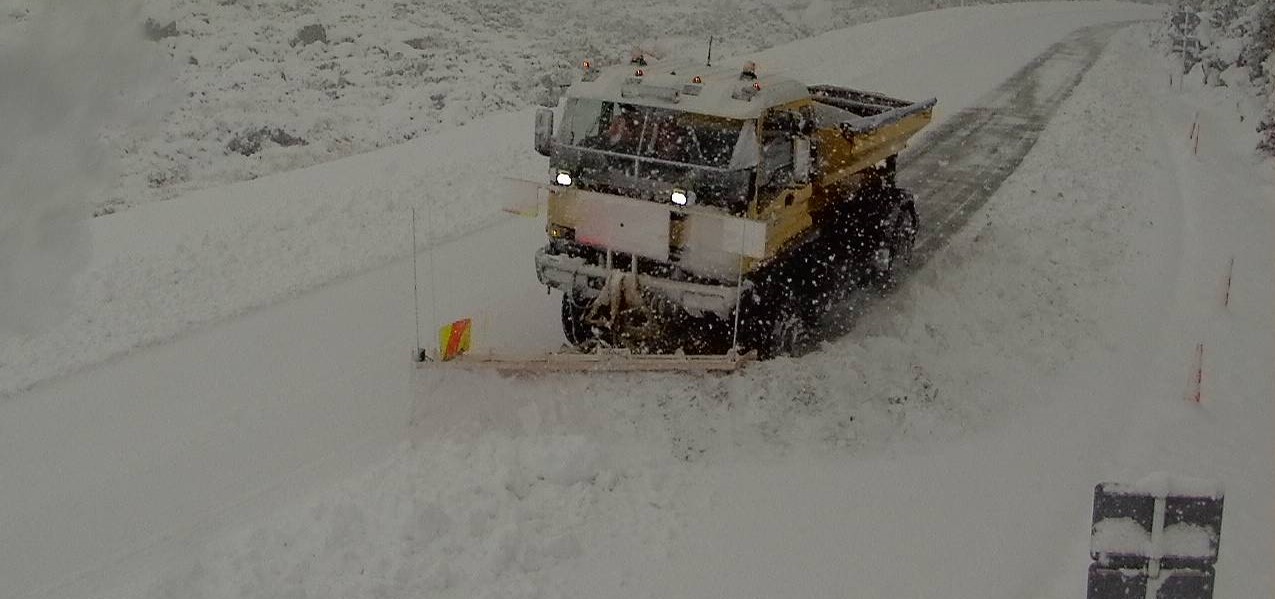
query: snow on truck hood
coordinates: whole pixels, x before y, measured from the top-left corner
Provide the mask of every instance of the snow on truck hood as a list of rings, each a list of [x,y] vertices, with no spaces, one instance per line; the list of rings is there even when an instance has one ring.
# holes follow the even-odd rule
[[[758,119],[766,109],[807,98],[811,95],[806,85],[789,77],[759,70],[755,79],[741,76],[743,63],[707,67],[699,62],[653,62],[646,65],[620,65],[592,71],[568,89],[567,98],[592,99],[630,104],[661,107],[733,119]]]

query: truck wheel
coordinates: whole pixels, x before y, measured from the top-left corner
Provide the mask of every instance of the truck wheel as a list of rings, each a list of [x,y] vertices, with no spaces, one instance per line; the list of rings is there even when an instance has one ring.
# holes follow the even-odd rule
[[[772,341],[774,353],[772,357],[796,357],[802,354],[808,342],[808,332],[804,322],[800,315],[792,313],[782,313],[776,319],[772,335]]]
[[[789,295],[776,298],[768,328],[762,329],[758,352],[763,360],[778,357],[798,357],[804,353],[809,344],[809,329],[796,301]]]
[[[583,320],[589,307],[587,301],[577,297],[572,292],[563,292],[561,313],[563,333],[568,342],[577,348],[581,348],[596,338],[593,327]]]
[[[918,227],[918,220],[911,194],[900,191],[907,198],[894,210],[889,221],[888,228],[874,257],[876,267],[880,276],[883,286],[889,287],[896,284],[902,272],[912,261]]]

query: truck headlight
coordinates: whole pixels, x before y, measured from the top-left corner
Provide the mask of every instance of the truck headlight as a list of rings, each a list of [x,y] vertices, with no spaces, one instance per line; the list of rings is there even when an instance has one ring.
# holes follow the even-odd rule
[[[555,177],[555,181],[558,185],[565,186],[571,186],[573,181],[572,177],[569,172],[563,171],[559,171]]]
[[[560,240],[574,240],[575,236],[575,231],[573,228],[551,223],[547,227],[547,233],[551,239]]]
[[[675,205],[686,206],[690,200],[689,194],[686,191],[674,189],[671,194],[671,200]]]

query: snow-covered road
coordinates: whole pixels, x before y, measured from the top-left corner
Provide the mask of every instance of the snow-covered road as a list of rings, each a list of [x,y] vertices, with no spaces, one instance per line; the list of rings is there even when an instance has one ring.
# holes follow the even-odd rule
[[[405,434],[414,398],[411,369],[412,325],[411,262],[401,260],[390,267],[356,276],[188,335],[174,343],[147,349],[50,383],[0,405],[0,504],[0,530],[8,541],[0,546],[7,581],[66,580],[93,566],[135,556],[128,554],[149,547],[161,553],[227,521],[242,521],[304,491],[310,483],[332,481],[383,456]],[[484,248],[494,238],[516,247],[536,247],[544,231],[531,221],[503,219],[478,234],[441,246],[435,254],[438,281],[464,281],[470,300],[510,293],[509,305],[552,314],[556,307],[529,269],[510,269],[506,258]],[[519,329],[542,340],[560,334],[554,320]],[[469,272],[508,272],[512,277],[479,279]]]
[[[124,356],[106,337],[89,340],[111,359],[0,402],[0,536],[18,541],[0,545],[0,597],[98,595],[118,585],[130,596],[433,595],[585,596],[602,587],[624,596],[783,595],[841,596],[851,587],[868,596],[1075,596],[1082,577],[1088,487],[1099,476],[1136,476],[1186,454],[1180,470],[1226,478],[1240,526],[1223,564],[1257,564],[1270,555],[1270,516],[1254,505],[1271,490],[1255,455],[1269,456],[1270,380],[1253,375],[1272,356],[1269,267],[1239,261],[1232,320],[1164,332],[1212,299],[1187,297],[1227,251],[1270,252],[1270,208],[1250,170],[1235,169],[1228,210],[1200,210],[1192,193],[1166,205],[1158,197],[1195,185],[1219,189],[1168,146],[1182,100],[1147,94],[1155,65],[1133,35],[1123,34],[1027,164],[898,298],[876,306],[862,333],[797,363],[769,365],[725,381],[689,381],[676,377],[514,383],[493,377],[426,374],[427,394],[416,396],[407,357],[413,342],[409,261],[349,277],[405,240],[406,222],[380,216],[440,177],[450,183],[439,223],[422,223],[432,237],[452,225],[468,233],[422,257],[426,326],[458,315],[478,316],[478,338],[531,346],[556,340],[555,302],[536,285],[525,253],[541,241],[537,221],[484,218],[494,204],[454,169],[489,154],[512,175],[535,176],[535,162],[509,158],[526,152],[524,115],[501,116],[438,139],[201,196],[98,224],[99,253],[126,245],[130,252],[97,257],[98,265],[137,260],[143,273],[221,273],[235,306],[188,308],[164,300],[153,304],[160,325],[129,335],[132,344],[161,341],[200,323],[214,323]],[[970,106],[1042,51],[1082,26],[1153,15],[1154,10],[1115,5],[1078,9],[1042,4],[914,16],[831,34],[762,53],[761,64],[801,64],[808,78],[944,99],[945,115]],[[390,238],[380,244],[346,240],[334,245],[362,250],[323,273],[302,258],[285,269],[207,258],[190,257],[262,231],[293,207],[306,225],[282,227],[283,251],[320,247],[336,222],[381,225],[332,235]],[[1219,345],[1217,395],[1245,398],[1206,406],[1208,423],[1176,447],[1165,436],[1197,424],[1200,409],[1176,403],[1183,358],[1174,349],[1197,332]],[[371,219],[348,215],[361,177],[392,198]],[[1234,596],[1269,594],[1269,581],[1218,570]],[[343,488],[300,498],[375,461],[383,465]],[[1226,236],[1241,248],[1181,243],[1183,229],[1195,240]],[[1229,131],[1225,114],[1206,116],[1208,131]],[[1134,413],[1118,397],[1168,407]],[[282,302],[327,276],[344,278]],[[1224,431],[1234,454],[1208,447]],[[416,449],[392,449],[410,436]],[[1164,119],[1165,133],[1144,130]]]
[[[922,269],[931,257],[945,246],[949,237],[966,226],[969,218],[991,198],[1010,175],[1014,173],[1062,103],[1069,97],[1082,77],[1098,59],[1111,35],[1125,24],[1090,25],[1057,42],[992,91],[944,121],[910,146],[900,159],[899,185],[916,193],[919,216],[923,224],[917,238],[917,250],[909,271]],[[836,339],[856,325],[856,314],[877,297],[875,293],[856,293],[824,314],[814,336],[818,341]]]

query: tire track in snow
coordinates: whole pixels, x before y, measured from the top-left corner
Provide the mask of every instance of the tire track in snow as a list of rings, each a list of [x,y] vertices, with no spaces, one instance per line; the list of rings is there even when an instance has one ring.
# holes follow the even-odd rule
[[[1097,60],[1113,34],[1126,24],[1095,26],[1079,30],[1047,50],[974,106],[955,115],[904,155],[898,177],[901,185],[917,194],[922,223],[914,263],[920,265],[929,260],[950,235],[963,227],[971,215],[985,203],[1022,162],[1062,103],[1070,96],[1083,76]]]
[[[901,156],[898,177],[899,185],[916,193],[920,225],[915,253],[902,278],[908,278],[927,264],[953,234],[963,228],[975,212],[985,204],[1022,163],[1060,106],[1068,99],[1085,74],[1095,64],[1113,35],[1130,23],[1086,26],[1046,50],[974,105],[959,112],[917,141]],[[825,313],[811,341],[832,340],[852,330],[856,316],[880,294],[860,290],[850,293],[848,299]]]

